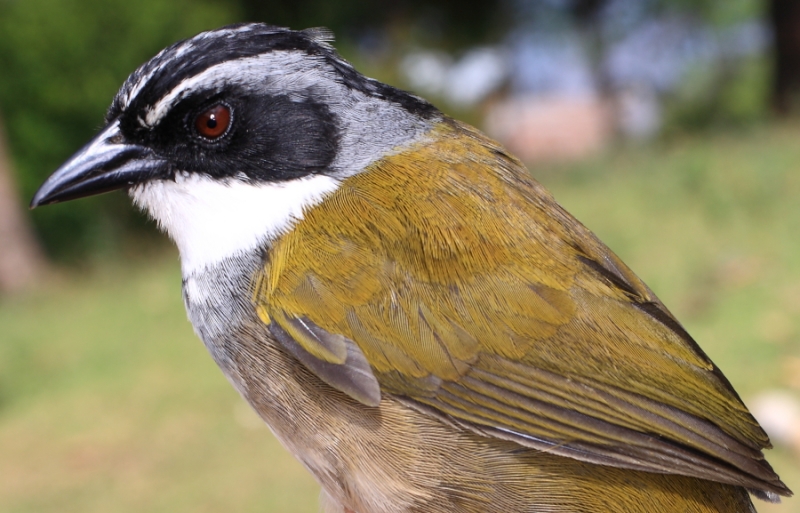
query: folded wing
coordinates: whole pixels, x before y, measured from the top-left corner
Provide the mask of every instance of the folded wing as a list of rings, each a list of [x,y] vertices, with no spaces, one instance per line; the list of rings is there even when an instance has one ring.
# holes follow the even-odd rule
[[[371,171],[351,178],[272,249],[255,297],[278,339],[324,381],[370,406],[387,393],[428,414],[488,436],[514,440],[522,445],[594,463],[655,472],[679,474],[744,486],[769,499],[790,493],[761,454],[770,441],[723,376],[649,289],[612,253],[556,203],[518,164],[490,142],[462,127],[452,126],[439,139],[439,147],[424,146],[375,164]],[[438,188],[420,180],[436,180]]]

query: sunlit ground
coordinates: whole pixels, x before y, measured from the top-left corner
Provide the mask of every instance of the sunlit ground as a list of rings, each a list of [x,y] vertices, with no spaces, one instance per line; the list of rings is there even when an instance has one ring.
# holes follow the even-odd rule
[[[87,275],[68,275],[30,296],[0,304],[0,512],[317,512],[318,489],[314,482],[261,425],[215,367],[191,329],[183,311],[177,257],[171,253],[146,264],[101,268]],[[621,149],[592,162],[575,166],[538,168],[533,171],[571,212],[599,234],[662,298],[727,375],[746,402],[767,389],[787,389],[800,398],[800,162],[800,126],[792,125],[717,136],[709,140],[689,139],[653,147]],[[790,487],[800,493],[800,453],[779,446],[767,456]],[[761,513],[800,513],[800,499],[789,499],[779,506],[756,503]]]

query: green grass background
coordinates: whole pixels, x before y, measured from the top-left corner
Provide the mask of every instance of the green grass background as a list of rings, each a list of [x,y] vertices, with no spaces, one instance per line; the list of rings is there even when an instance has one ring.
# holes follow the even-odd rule
[[[0,512],[254,512],[309,513],[318,511],[318,487],[244,404],[215,367],[191,329],[183,311],[177,256],[174,251],[119,265],[107,263],[89,272],[65,273],[28,296],[0,301]],[[800,124],[753,128],[749,132],[679,140],[643,148],[621,148],[595,160],[572,166],[540,166],[532,171],[570,211],[590,227],[646,281],[679,318],[747,400],[768,389],[783,388],[800,397],[800,226]],[[779,446],[767,456],[790,487],[800,493],[800,454]],[[800,499],[788,499],[781,505],[756,504],[761,513],[800,513]]]

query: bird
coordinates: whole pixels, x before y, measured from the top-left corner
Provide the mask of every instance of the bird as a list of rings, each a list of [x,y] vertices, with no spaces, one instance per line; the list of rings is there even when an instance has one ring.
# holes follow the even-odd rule
[[[773,502],[792,494],[763,456],[771,442],[726,378],[654,293],[594,234],[562,208],[516,157],[481,132],[446,115],[423,98],[366,77],[336,53],[328,29],[293,30],[260,23],[242,23],[208,31],[171,45],[133,72],[113,99],[101,131],[45,181],[31,201],[33,207],[124,189],[175,243],[180,254],[183,296],[190,322],[222,372],[278,438],[320,484],[326,513],[476,512],[754,512],[751,496]]]

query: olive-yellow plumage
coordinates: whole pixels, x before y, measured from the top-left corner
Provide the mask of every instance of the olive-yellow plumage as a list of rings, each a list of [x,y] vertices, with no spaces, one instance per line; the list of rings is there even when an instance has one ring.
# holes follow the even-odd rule
[[[499,459],[508,439],[554,454],[629,468],[689,475],[757,488],[769,486],[779,489],[761,455],[769,440],[722,376],[645,285],[584,227],[567,214],[518,162],[495,143],[463,125],[445,122],[411,149],[376,162],[369,171],[351,178],[274,245],[253,293],[263,320],[279,324],[309,353],[336,366],[347,366],[316,338],[302,332],[287,319],[297,319],[353,341],[366,356],[384,392],[404,398],[400,402],[446,414],[463,429],[493,435]],[[419,435],[406,440],[411,445],[438,444]],[[528,450],[525,459],[542,458],[548,468],[553,458]],[[673,482],[700,488],[709,484],[684,478]]]
[[[257,24],[243,24],[205,33],[166,49],[130,76],[111,106],[106,127],[43,185],[32,202],[34,206],[124,187],[175,241],[181,254],[185,304],[195,329],[229,380],[322,486],[326,513],[607,513],[753,513],[749,492],[767,501],[791,494],[762,456],[770,441],[722,374],[654,294],[610,250],[559,205],[513,156],[476,130],[448,118],[423,100],[362,76],[333,52],[324,30],[294,31]]]

